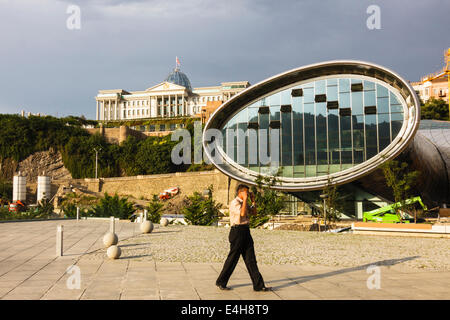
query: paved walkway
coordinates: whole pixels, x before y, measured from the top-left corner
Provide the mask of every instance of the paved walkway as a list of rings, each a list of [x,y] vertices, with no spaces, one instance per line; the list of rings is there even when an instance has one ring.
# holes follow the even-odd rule
[[[274,291],[266,293],[253,292],[250,279],[241,259],[229,283],[233,290],[225,292],[219,290],[213,285],[223,264],[215,263],[197,263],[163,262],[147,260],[143,261],[137,257],[128,257],[117,260],[99,259],[88,259],[86,253],[103,250],[102,237],[109,229],[109,221],[99,221],[95,220],[79,221],[68,220],[60,221],[0,223],[0,299],[214,299],[450,299],[450,272],[432,272],[415,269],[406,269],[402,264],[402,260],[376,261],[380,272],[380,289],[368,289],[367,279],[376,275],[367,273],[368,264],[352,268],[337,268],[318,266],[278,265],[260,265],[260,269],[265,279],[267,285],[274,287]],[[116,224],[116,232],[121,240],[139,234],[138,224],[121,222]],[[64,224],[64,257],[56,257],[55,250],[56,225]],[[80,289],[68,289],[68,280],[74,279],[75,273],[65,272],[72,264],[80,268]],[[133,246],[132,242],[122,247],[125,251],[127,246]]]

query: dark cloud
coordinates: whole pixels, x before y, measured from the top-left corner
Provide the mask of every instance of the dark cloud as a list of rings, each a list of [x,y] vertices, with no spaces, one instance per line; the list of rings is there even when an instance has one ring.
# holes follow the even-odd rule
[[[43,0],[30,2],[25,0],[5,0],[0,3],[0,11],[4,17],[0,22],[0,33],[2,41],[0,48],[0,85],[1,91],[0,112],[16,113],[22,109],[56,115],[83,114],[91,118],[95,116],[95,95],[99,89],[122,88],[130,90],[145,89],[162,81],[175,65],[175,55],[181,59],[183,71],[189,76],[193,86],[216,85],[222,81],[245,80],[255,83],[267,77],[304,64],[335,59],[356,59],[374,62],[390,68],[409,80],[416,80],[425,74],[439,69],[443,64],[443,50],[450,46],[446,32],[450,26],[448,15],[450,5],[448,1],[431,0],[422,3],[403,0],[393,1],[342,0],[304,1],[233,0],[229,1],[183,0],[162,1],[98,0],[67,1]],[[82,30],[71,31],[66,28],[67,8],[71,3],[81,6]],[[381,7],[381,30],[368,30],[366,26],[366,8],[375,3]]]

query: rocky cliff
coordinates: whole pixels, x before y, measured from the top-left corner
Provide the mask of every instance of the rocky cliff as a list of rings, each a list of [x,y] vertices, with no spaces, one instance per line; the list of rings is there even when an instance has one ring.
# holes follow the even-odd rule
[[[51,149],[50,151],[37,152],[31,155],[17,165],[16,172],[20,171],[23,174],[27,177],[27,181],[32,182],[37,181],[37,177],[43,173],[47,176],[53,177],[51,179],[71,179],[72,177],[70,173],[64,166],[60,152],[55,151]]]

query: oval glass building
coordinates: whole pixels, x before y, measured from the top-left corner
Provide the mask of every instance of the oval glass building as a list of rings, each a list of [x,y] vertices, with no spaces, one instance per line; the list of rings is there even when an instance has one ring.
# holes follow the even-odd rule
[[[331,61],[297,68],[272,77],[250,87],[226,102],[215,111],[206,124],[203,139],[203,146],[208,157],[217,168],[230,177],[249,184],[255,184],[258,175],[271,176],[278,174],[279,182],[276,188],[288,191],[306,191],[323,189],[328,183],[342,184],[355,180],[372,172],[384,162],[399,155],[413,138],[419,126],[420,112],[419,99],[410,85],[393,71],[375,64],[359,61]]]

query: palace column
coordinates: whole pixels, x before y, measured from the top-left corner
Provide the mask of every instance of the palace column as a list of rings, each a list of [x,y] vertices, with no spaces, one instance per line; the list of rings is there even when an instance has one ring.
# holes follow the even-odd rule
[[[168,111],[169,109],[168,113],[168,116],[171,117],[171,96],[169,93],[168,100]]]
[[[114,102],[114,109],[113,120],[117,120],[117,98]]]
[[[163,101],[162,99],[163,103],[163,107],[162,110],[163,114],[163,118],[166,117],[166,107],[165,100],[166,96],[164,94],[163,97]]]
[[[99,102],[100,101],[96,100],[96,120],[99,120]]]
[[[178,114],[178,96],[176,93],[175,98],[175,115],[177,118]]]
[[[183,93],[182,100],[182,116],[185,116],[185,97]]]
[[[149,94],[148,99],[148,117],[151,118],[152,116],[152,98]]]

